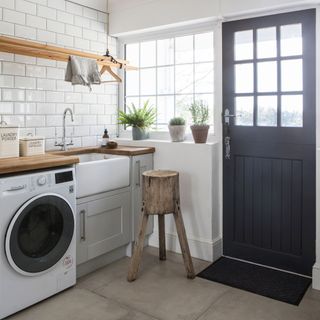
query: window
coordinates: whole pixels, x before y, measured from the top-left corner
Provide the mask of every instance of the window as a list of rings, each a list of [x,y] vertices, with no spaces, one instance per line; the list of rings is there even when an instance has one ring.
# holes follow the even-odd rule
[[[130,106],[133,102],[136,106],[140,106],[148,99],[151,104],[157,107],[157,118],[155,126],[157,130],[162,131],[167,130],[167,124],[172,117],[180,116],[186,119],[189,125],[191,122],[191,117],[188,109],[191,103],[197,100],[202,100],[208,105],[210,117],[209,124],[213,125],[214,80],[214,36],[213,32],[207,32],[150,41],[131,43],[125,45],[125,57],[131,64],[139,67],[139,71],[130,71],[126,72],[125,82],[124,103]]]
[[[303,127],[303,52],[302,23],[296,24],[280,25],[263,28],[259,28],[235,32],[234,37],[234,63],[235,85],[235,106],[236,114],[240,116],[236,118],[236,125],[243,126],[278,127]]]

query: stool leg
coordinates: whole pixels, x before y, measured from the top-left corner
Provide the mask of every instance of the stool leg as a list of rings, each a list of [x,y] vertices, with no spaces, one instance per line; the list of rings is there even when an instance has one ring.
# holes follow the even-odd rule
[[[159,239],[159,259],[162,260],[166,260],[166,252],[165,233],[165,215],[158,215],[158,221]]]
[[[136,279],[140,264],[143,251],[145,235],[148,219],[149,215],[145,213],[143,206],[142,210],[142,214],[139,231],[138,238],[135,242],[134,247],[133,254],[130,261],[129,269],[127,279],[130,283]]]
[[[186,233],[180,208],[180,205],[178,201],[177,201],[175,206],[175,210],[174,215],[176,227],[178,235],[182,253],[186,270],[187,272],[187,277],[191,279],[195,279],[195,274],[192,260],[187,240]]]

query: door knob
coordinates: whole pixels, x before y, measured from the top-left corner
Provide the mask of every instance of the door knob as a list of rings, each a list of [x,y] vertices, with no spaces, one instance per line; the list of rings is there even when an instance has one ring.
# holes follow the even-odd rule
[[[230,118],[241,117],[241,115],[230,114],[230,111],[227,107],[224,112],[224,114],[222,114],[224,124],[230,125]]]

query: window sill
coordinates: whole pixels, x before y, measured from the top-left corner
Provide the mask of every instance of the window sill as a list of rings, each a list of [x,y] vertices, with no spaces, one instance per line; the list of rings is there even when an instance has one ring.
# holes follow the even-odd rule
[[[172,143],[170,135],[168,131],[151,131],[150,134],[150,138],[146,140],[142,140],[145,141],[166,142],[168,142]],[[121,131],[119,137],[116,139],[132,141],[136,141],[137,140],[132,140],[132,135],[131,131],[127,130],[129,131]],[[207,143],[215,143],[220,141],[221,139],[219,136],[212,132],[211,133],[209,132],[208,136]],[[181,143],[194,143],[193,137],[191,132],[187,132],[185,136],[185,140]],[[176,143],[178,142],[173,142]]]
[[[142,146],[151,146],[163,144],[170,145],[174,145],[197,146],[201,147],[202,146],[206,146],[210,145],[211,146],[220,143],[219,139],[215,136],[212,135],[212,137],[209,136],[207,142],[205,143],[197,143],[199,144],[194,143],[192,137],[181,142],[172,142],[170,138],[166,139],[157,139],[152,137],[148,139],[142,140],[133,140],[130,135],[130,137],[124,137],[122,136],[115,139],[119,144],[124,144]]]

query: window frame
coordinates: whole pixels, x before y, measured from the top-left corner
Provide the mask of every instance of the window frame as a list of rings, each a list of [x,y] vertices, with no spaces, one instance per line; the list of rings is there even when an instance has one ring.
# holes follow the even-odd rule
[[[221,21],[211,20],[211,21],[184,26],[183,27],[165,28],[161,30],[134,34],[118,38],[118,56],[123,57],[125,56],[125,45],[140,42],[160,40],[177,37],[192,35],[200,33],[213,32],[214,36],[213,45],[214,43],[214,59],[213,63],[214,69],[214,87],[213,91],[214,97],[213,104],[214,106],[221,105],[222,94],[220,85],[217,85],[221,79],[221,45],[219,45],[221,37]],[[213,130],[209,133],[209,137],[220,135],[220,115],[219,111],[217,115],[217,109],[221,111],[221,107],[218,108],[214,107],[213,114]],[[156,131],[152,130],[150,133],[150,138],[157,140],[170,140],[170,136],[168,130],[164,131]],[[119,86],[118,106],[118,110],[124,110],[125,92],[125,84]],[[122,125],[118,125],[118,136],[121,138],[131,138],[131,131],[125,129]],[[186,134],[186,140],[192,140],[191,132]],[[122,69],[120,72],[124,80],[125,74]]]

